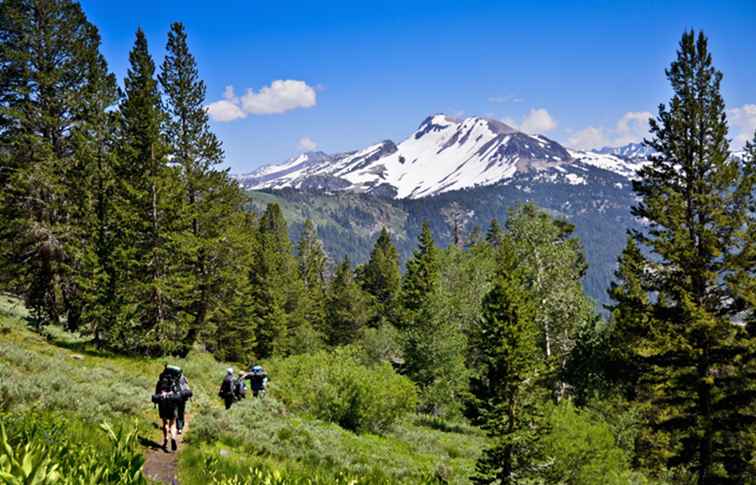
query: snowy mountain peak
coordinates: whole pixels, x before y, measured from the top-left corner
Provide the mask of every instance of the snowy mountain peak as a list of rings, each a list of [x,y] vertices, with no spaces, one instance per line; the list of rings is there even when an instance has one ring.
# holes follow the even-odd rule
[[[582,174],[589,165],[630,177],[638,166],[614,155],[585,152],[569,151],[558,143],[544,136],[523,133],[500,121],[481,117],[470,117],[459,120],[444,114],[434,114],[426,118],[411,135],[399,144],[386,140],[357,151],[330,155],[320,152],[305,153],[281,164],[269,165],[237,178],[243,186],[250,189],[279,189],[288,187],[300,189],[341,190],[376,193],[399,198],[418,198],[435,195],[449,191],[508,182],[516,176],[528,176],[536,180],[562,181],[575,185],[583,182]]]

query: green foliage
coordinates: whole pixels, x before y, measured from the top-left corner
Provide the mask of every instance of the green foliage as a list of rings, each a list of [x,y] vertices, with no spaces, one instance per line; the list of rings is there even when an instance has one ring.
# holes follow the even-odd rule
[[[376,328],[365,328],[356,345],[361,351],[363,358],[367,364],[373,364],[381,362],[398,362],[402,353],[402,342],[400,332],[391,324],[385,323]]]
[[[492,288],[496,269],[495,248],[486,243],[480,242],[470,246],[464,251],[455,246],[451,246],[441,253],[441,279],[442,303],[446,310],[446,318],[460,329],[465,336],[471,338],[478,327],[484,297]],[[474,367],[477,360],[477,347],[468,344],[466,362],[469,367]]]
[[[580,280],[586,269],[586,264],[579,240],[572,237],[574,226],[562,220],[554,218],[530,203],[515,208],[510,212],[500,254],[506,257],[500,261],[498,271],[505,273],[516,271],[523,287],[538,310],[534,315],[539,332],[539,344],[543,351],[546,365],[554,373],[552,385],[562,397],[566,392],[562,375],[569,356],[574,348],[577,328],[590,324],[595,320],[594,306],[584,293]]]
[[[521,479],[534,476],[542,459],[542,452],[539,438],[544,429],[542,405],[547,395],[543,387],[545,369],[544,360],[538,349],[538,328],[535,320],[536,309],[517,272],[498,277],[494,287],[484,300],[481,327],[473,344],[478,348],[479,365],[471,381],[471,390],[474,397],[473,410],[475,417],[493,440],[492,446],[486,449],[476,468],[475,483],[494,483],[509,484]]]
[[[438,249],[435,245],[430,227],[427,223],[423,225],[421,234],[418,240],[418,246],[412,257],[407,263],[406,272],[402,280],[402,302],[406,319],[410,320],[414,319],[414,313],[418,312],[424,304],[427,297],[437,291],[439,283],[439,272]]]
[[[713,65],[706,36],[691,31],[683,33],[676,58],[666,72],[674,94],[668,105],[660,105],[658,118],[650,120],[652,135],[648,143],[658,154],[641,170],[633,188],[640,198],[632,213],[648,221],[649,231],[632,235],[640,248],[629,245],[621,261],[618,285],[613,288],[616,342],[628,340],[628,351],[616,352],[634,390],[647,407],[647,426],[641,437],[639,462],[661,476],[666,468],[676,470],[673,478],[694,480],[698,484],[742,483],[745,478],[754,474],[753,424],[756,420],[756,394],[753,383],[754,341],[741,326],[732,324],[754,309],[753,287],[754,184],[753,159],[742,164],[730,157],[724,101],[720,93],[721,74]]]
[[[568,401],[563,401],[548,413],[547,421],[548,431],[542,439],[543,452],[548,463],[538,475],[547,483],[559,483],[579,485],[592,484],[622,485],[634,482],[635,477],[630,470],[630,451],[617,445],[613,428],[597,416],[577,408]]]
[[[265,399],[242,401],[227,412],[215,408],[194,417],[188,444],[181,453],[181,482],[190,485],[199,485],[217,479],[238,477],[243,479],[251,468],[280,474],[285,479],[297,480],[308,477],[336,480],[339,476],[349,476],[363,483],[391,483],[410,484],[421,483],[429,477],[442,483],[459,484],[468,483],[467,478],[485,441],[478,430],[467,425],[447,425],[443,428],[431,426],[423,419],[408,419],[400,422],[384,435],[365,433],[357,434],[343,429],[335,424],[305,418],[290,412],[275,399],[275,388]]]
[[[76,328],[82,318],[81,286],[88,249],[82,242],[89,243],[92,238],[89,216],[98,193],[97,162],[107,150],[107,143],[103,144],[108,125],[105,110],[113,104],[116,94],[116,83],[99,51],[100,39],[97,30],[87,19],[78,3],[66,0],[49,0],[41,2],[14,0],[0,3],[0,78],[2,82],[0,126],[0,263],[3,269],[0,279],[5,286],[23,297],[39,324],[66,322],[70,328]]]
[[[370,326],[377,327],[386,322],[396,326],[400,319],[400,302],[401,276],[398,251],[392,242],[390,234],[387,229],[383,227],[370,255],[370,259],[365,265],[358,268],[358,278],[363,290],[372,297],[372,305]]]
[[[327,321],[327,327],[326,332],[329,344],[334,346],[351,344],[355,342],[366,324],[369,316],[369,310],[366,296],[355,280],[350,261],[346,257],[337,267],[334,277],[329,289],[326,309]]]
[[[288,234],[287,225],[280,208],[277,204],[270,204],[261,217],[255,234],[256,238],[252,256],[252,264],[249,272],[252,309],[258,322],[256,352],[259,357],[267,357],[275,354],[286,355],[297,350],[293,348],[290,338],[304,323],[302,299],[304,287],[291,246]]]
[[[102,423],[99,427],[107,437],[108,441],[106,446],[82,442],[67,432],[68,422],[61,419],[45,419],[32,416],[17,418],[0,415],[0,478],[9,485],[32,485],[55,484],[73,485],[107,483],[116,483],[126,485],[146,485],[147,481],[142,474],[144,458],[137,446],[137,430],[121,428],[115,431],[109,423]]]
[[[339,424],[343,428],[358,432],[384,433],[401,417],[413,411],[416,401],[415,388],[409,380],[396,374],[387,362],[368,367],[361,365],[354,351],[347,348],[340,348],[331,353],[323,352],[294,356],[269,363],[271,374],[277,377],[271,392],[293,411],[305,413],[319,419]]]
[[[305,319],[313,329],[321,333],[325,332],[326,306],[326,270],[327,258],[312,222],[308,219],[305,223],[297,248],[297,258],[300,276],[305,288],[303,300]]]
[[[180,228],[180,184],[176,168],[168,165],[169,148],[161,129],[166,119],[155,73],[155,67],[143,32],[138,29],[134,46],[129,55],[130,66],[125,79],[125,95],[119,107],[118,154],[115,175],[117,181],[115,214],[118,236],[114,244],[114,267],[112,284],[117,288],[118,294],[113,296],[121,303],[106,328],[98,329],[100,338],[109,346],[124,351],[159,355],[176,351],[181,337],[186,334],[186,322],[180,318],[177,302],[182,300],[184,288],[183,275],[178,272],[183,256],[182,248],[177,239]]]
[[[196,60],[189,50],[186,31],[182,23],[172,23],[168,37],[165,60],[162,65],[159,80],[165,94],[166,121],[162,130],[173,157],[172,162],[180,167],[179,180],[182,193],[177,202],[180,207],[177,245],[182,257],[181,278],[174,283],[181,286],[178,303],[186,312],[179,317],[186,320],[188,329],[177,353],[186,355],[209,322],[223,331],[228,323],[250,326],[249,319],[241,319],[237,306],[241,304],[229,289],[235,289],[238,295],[246,290],[245,267],[249,264],[248,251],[238,227],[244,225],[240,219],[244,198],[236,183],[219,166],[223,161],[223,152],[220,141],[210,130],[208,116],[205,105],[206,91],[204,82],[200,80]],[[245,334],[244,344],[253,344]],[[232,310],[226,314],[223,310],[228,305]],[[230,355],[241,355],[236,351]]]
[[[412,258],[407,264],[407,271],[402,282],[403,322],[401,326],[405,363],[402,370],[418,385],[421,399],[420,410],[434,414],[454,415],[460,410],[467,379],[465,360],[466,340],[460,324],[454,320],[441,285],[440,251],[435,245],[430,232],[429,226],[425,225],[419,240],[419,246]]]

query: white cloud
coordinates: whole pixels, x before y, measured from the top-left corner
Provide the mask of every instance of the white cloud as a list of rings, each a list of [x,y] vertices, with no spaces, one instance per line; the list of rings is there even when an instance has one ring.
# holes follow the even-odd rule
[[[221,122],[227,122],[246,117],[248,115],[278,114],[299,108],[309,108],[315,106],[317,101],[316,89],[299,80],[274,80],[270,86],[264,86],[257,92],[250,88],[240,97],[236,97],[233,86],[227,86],[224,91],[224,99],[210,103],[207,107],[208,113],[213,120]]]
[[[298,144],[299,149],[306,151],[311,151],[315,150],[319,145],[309,137],[306,136],[299,139]]]
[[[649,112],[627,112],[619,119],[614,130],[614,136],[611,143],[616,146],[626,145],[625,144],[641,142],[647,135],[649,131],[649,119],[653,115]]]
[[[541,134],[547,132],[556,128],[557,124],[555,120],[551,116],[546,109],[540,108],[532,109],[526,114],[521,123],[519,123],[511,117],[504,118],[501,121],[517,130],[532,134]]]
[[[568,146],[581,150],[586,150],[598,147],[602,147],[609,144],[608,138],[602,129],[593,127],[588,127],[577,132],[568,138],[567,142]]]
[[[206,108],[210,117],[215,121],[224,122],[228,122],[247,117],[247,113],[244,112],[239,105],[239,99],[235,95],[233,86],[226,86],[224,92],[224,99],[211,103]]]
[[[308,108],[316,105],[316,93],[314,88],[307,85],[304,81],[290,80],[274,80],[270,86],[265,86],[257,92],[249,88],[241,98],[241,105],[245,112],[253,114],[276,114],[299,108]]]
[[[544,133],[554,129],[557,125],[556,121],[552,118],[546,109],[539,108],[537,109],[531,109],[525,117],[523,121],[520,125],[520,130],[525,132],[534,134],[539,133]]]
[[[567,145],[575,149],[585,150],[607,146],[619,146],[631,143],[639,143],[648,135],[649,127],[649,118],[652,116],[650,112],[626,112],[616,123],[614,127],[610,129],[591,126],[578,131],[570,136],[567,141]]]
[[[747,104],[740,107],[728,110],[728,114],[734,137],[734,148],[739,149],[748,141],[753,139],[756,128],[756,104]]]

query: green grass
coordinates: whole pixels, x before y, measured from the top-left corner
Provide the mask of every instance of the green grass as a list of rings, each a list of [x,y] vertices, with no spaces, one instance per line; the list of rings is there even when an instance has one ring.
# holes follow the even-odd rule
[[[408,417],[381,435],[352,433],[333,424],[294,414],[276,399],[276,388],[287,385],[272,374],[274,385],[265,400],[247,399],[226,412],[216,395],[226,367],[240,365],[219,362],[206,352],[196,348],[186,359],[124,357],[97,350],[84,337],[45,327],[40,334],[29,330],[26,310],[16,300],[0,295],[0,415],[54,415],[67,420],[73,437],[96,446],[107,442],[97,425],[106,420],[117,426],[137,426],[142,440],[159,441],[160,432],[155,425],[159,417],[149,400],[156,378],[166,361],[181,366],[190,380],[195,396],[188,409],[192,416],[191,430],[186,436],[179,472],[183,483],[205,485],[237,475],[250,476],[250,470],[279,473],[283,481],[274,483],[305,483],[305,479],[312,478],[312,483],[353,483],[416,483],[430,480],[466,484],[486,439],[478,429],[462,424],[452,424],[417,416]]]

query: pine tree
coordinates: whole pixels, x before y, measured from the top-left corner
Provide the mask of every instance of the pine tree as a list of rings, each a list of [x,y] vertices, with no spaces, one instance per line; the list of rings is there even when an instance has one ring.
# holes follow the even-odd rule
[[[258,224],[257,238],[250,271],[250,281],[255,314],[255,319],[258,323],[257,344],[257,353],[259,357],[267,357],[274,354],[284,355],[296,350],[292,348],[291,339],[305,323],[303,313],[302,296],[304,288],[292,250],[286,222],[279,206],[274,203],[268,205]]]
[[[483,484],[497,483],[504,484],[518,483],[534,474],[536,467],[542,460],[538,439],[545,429],[540,404],[547,398],[541,383],[546,369],[538,348],[538,329],[535,319],[536,309],[528,291],[519,280],[516,272],[507,272],[498,278],[494,287],[484,300],[480,331],[476,333],[477,337],[472,343],[479,351],[480,363],[471,381],[474,415],[491,438],[492,444],[483,454],[476,466],[476,475],[471,478],[474,483]]]
[[[486,240],[491,246],[498,247],[501,243],[503,235],[503,232],[496,218],[492,219],[488,230],[486,234]]]
[[[666,72],[674,93],[669,105],[660,105],[658,117],[650,121],[652,138],[646,142],[657,153],[641,171],[633,186],[641,201],[633,209],[633,214],[650,222],[646,233],[635,232],[635,240],[654,254],[644,260],[643,287],[656,295],[650,309],[655,328],[645,340],[643,365],[647,366],[641,380],[650,396],[654,411],[649,416],[650,432],[646,443],[658,453],[647,458],[649,464],[656,457],[672,467],[683,466],[694,471],[697,484],[743,483],[745,470],[754,463],[754,449],[732,453],[742,441],[744,427],[755,420],[753,385],[740,372],[752,366],[753,355],[744,329],[735,324],[737,311],[753,308],[754,262],[752,249],[754,177],[747,163],[744,168],[730,158],[724,103],[720,93],[721,73],[714,68],[706,36],[691,31],[683,34],[676,59]]]
[[[226,250],[213,255],[216,264],[228,273],[215,287],[213,293],[224,304],[212,306],[213,311],[208,313],[206,326],[201,335],[209,348],[218,359],[245,362],[256,361],[257,334],[260,323],[255,291],[250,283],[249,272],[253,266],[253,258],[259,253],[257,233],[257,220],[254,214],[239,212],[234,215],[235,222],[226,233]]]
[[[625,394],[629,399],[635,396],[637,383],[642,373],[642,352],[643,340],[649,337],[653,329],[653,324],[650,319],[648,290],[642,285],[646,268],[646,262],[634,238],[629,238],[627,245],[618,259],[618,267],[615,273],[615,281],[610,284],[609,295],[615,303],[608,308],[612,311],[609,326],[609,335],[610,357],[607,367],[608,377],[614,382],[621,384]]]
[[[308,219],[305,223],[297,248],[297,254],[299,273],[305,288],[304,301],[306,321],[315,329],[321,332],[325,329],[325,316],[326,308],[325,304],[326,288],[325,274],[327,258],[312,221]]]
[[[0,256],[3,268],[2,278],[7,288],[23,296],[38,323],[58,323],[64,318],[71,329],[79,326],[82,309],[80,301],[84,247],[88,234],[79,216],[87,211],[90,193],[80,177],[89,177],[90,166],[80,159],[82,131],[96,124],[103,115],[103,109],[112,103],[113,83],[99,49],[100,39],[96,28],[88,22],[79,4],[68,0],[11,0],[0,3],[0,164],[0,242]]]
[[[398,251],[392,242],[389,231],[384,227],[381,231],[371,252],[369,261],[360,270],[359,279],[363,290],[373,298],[370,323],[371,327],[378,327],[384,323],[399,325],[400,313],[401,275]]]
[[[434,242],[428,225],[424,224],[419,240],[419,246],[408,263],[402,284],[403,320],[401,326],[405,361],[404,372],[420,387],[421,399],[420,410],[436,415],[456,414],[459,410],[467,378],[465,363],[466,340],[459,322],[452,319],[449,306],[441,284],[440,253]]]
[[[129,55],[130,66],[125,81],[125,96],[120,106],[119,159],[116,173],[119,184],[117,214],[120,233],[118,252],[120,256],[116,273],[120,280],[118,290],[126,302],[124,314],[115,325],[110,339],[112,344],[125,350],[156,354],[174,352],[185,335],[185,329],[179,327],[172,305],[175,290],[180,287],[178,267],[181,257],[176,236],[179,229],[176,225],[182,211],[177,168],[167,166],[169,149],[161,131],[165,118],[157,82],[154,77],[155,65],[149,53],[146,37],[140,28],[136,34],[135,44]]]
[[[188,267],[181,270],[187,274],[181,282],[184,293],[181,297],[183,309],[190,315],[189,330],[183,341],[184,353],[190,349],[209,316],[217,310],[217,305],[226,304],[217,296],[226,284],[239,284],[228,266],[215,264],[226,259],[219,254],[236,246],[229,244],[228,235],[236,213],[242,210],[243,196],[237,186],[224,171],[217,168],[223,161],[223,152],[220,141],[210,130],[208,116],[205,106],[206,86],[199,76],[197,63],[188,46],[187,36],[183,23],[172,23],[168,37],[166,57],[162,65],[159,80],[165,94],[167,116],[164,125],[164,133],[171,150],[172,162],[180,167],[180,178],[183,191],[181,230],[183,234],[178,248]]]
[[[418,248],[414,251],[411,259],[407,262],[405,274],[402,281],[402,299],[403,307],[409,319],[413,319],[413,314],[420,309],[428,296],[437,291],[439,282],[439,273],[438,250],[435,245],[430,228],[427,222],[422,225],[421,235],[418,240]]]
[[[89,87],[79,93],[86,110],[81,122],[72,132],[76,155],[76,210],[72,217],[77,220],[84,234],[78,245],[82,257],[76,280],[79,290],[76,300],[82,325],[77,325],[69,312],[68,328],[78,328],[81,332],[93,335],[96,346],[102,343],[100,329],[107,327],[119,313],[119,304],[114,285],[116,280],[115,269],[113,264],[116,236],[118,229],[113,218],[115,188],[116,148],[116,132],[118,124],[118,114],[111,109],[115,106],[119,95],[115,76],[108,72],[104,58],[98,55],[89,57]]]
[[[351,263],[346,256],[338,266],[329,290],[327,309],[327,331],[328,343],[333,346],[350,344],[356,340],[367,322],[369,316],[367,300],[364,293],[354,278]]]

